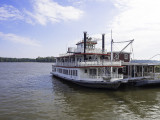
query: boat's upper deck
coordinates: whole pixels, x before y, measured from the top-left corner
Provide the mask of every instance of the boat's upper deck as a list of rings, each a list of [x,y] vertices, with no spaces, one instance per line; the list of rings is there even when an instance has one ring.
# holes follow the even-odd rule
[[[104,38],[105,40],[105,34],[102,34],[102,48],[96,48],[97,42],[100,39],[94,39],[90,37],[88,37],[86,32],[84,32],[84,39],[80,41],[75,45],[77,46],[76,48],[72,47],[69,47],[67,53],[63,54],[59,54],[61,55],[56,59],[56,66],[73,67],[103,67],[107,66],[112,67],[122,67],[122,61],[125,62],[129,62],[130,58],[130,53],[119,53],[117,52],[113,53],[113,58],[111,62],[111,52],[108,52],[107,54],[107,49],[105,49],[105,43]]]

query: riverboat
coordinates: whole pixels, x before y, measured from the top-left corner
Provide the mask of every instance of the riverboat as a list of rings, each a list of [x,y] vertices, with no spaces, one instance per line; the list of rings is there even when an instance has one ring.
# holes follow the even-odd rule
[[[144,62],[140,62],[137,60],[131,60],[131,52],[127,52],[123,51],[128,47],[128,45],[132,44],[134,40],[124,41],[121,42],[127,42],[127,45],[120,51],[113,51],[113,44],[120,43],[118,42],[114,42],[112,38],[111,39],[111,51],[107,53],[107,49],[105,49],[105,34],[102,34],[102,48],[96,48],[97,42],[98,40],[88,36],[86,31],[85,33],[84,31],[84,38],[76,44],[77,48],[69,47],[67,53],[59,55],[59,57],[56,57],[56,62],[52,66],[52,71],[51,73],[52,75],[63,79],[80,85],[83,86],[95,88],[99,88],[116,89],[123,83],[126,84],[130,83],[131,84],[142,86],[149,82],[146,82],[146,80],[155,80],[152,82],[156,83],[160,83],[159,77],[160,79],[160,77],[159,73],[155,73],[155,68],[160,65],[160,63],[153,62],[151,63]],[[142,80],[145,80],[144,84],[143,84]]]

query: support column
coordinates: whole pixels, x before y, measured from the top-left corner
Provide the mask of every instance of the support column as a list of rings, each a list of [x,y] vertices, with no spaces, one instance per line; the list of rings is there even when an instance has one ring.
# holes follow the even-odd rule
[[[144,72],[143,67],[142,65],[142,78],[144,76]]]
[[[128,79],[129,77],[129,68],[130,68],[128,64]]]
[[[132,77],[132,64],[130,67],[130,77]]]
[[[118,69],[119,69],[118,67],[116,71],[117,76],[118,78]]]
[[[135,76],[135,64],[134,66],[134,78]]]

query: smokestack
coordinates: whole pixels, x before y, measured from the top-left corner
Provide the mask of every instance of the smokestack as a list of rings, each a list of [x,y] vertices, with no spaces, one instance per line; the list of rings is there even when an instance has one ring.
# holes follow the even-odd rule
[[[106,52],[105,51],[105,34],[102,34],[102,53]]]
[[[85,56],[86,50],[86,42],[87,36],[87,32],[84,32],[84,62],[86,59],[86,54]]]

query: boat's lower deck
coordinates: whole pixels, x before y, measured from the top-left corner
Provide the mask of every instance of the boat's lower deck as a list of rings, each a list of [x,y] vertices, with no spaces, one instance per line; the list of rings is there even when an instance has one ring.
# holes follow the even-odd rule
[[[113,73],[111,75],[110,67],[96,67],[80,68],[73,68],[57,67],[53,66],[52,71],[55,74],[64,78],[78,80],[96,81],[113,81],[121,79],[123,79],[123,74],[118,74],[118,67],[113,69]]]

